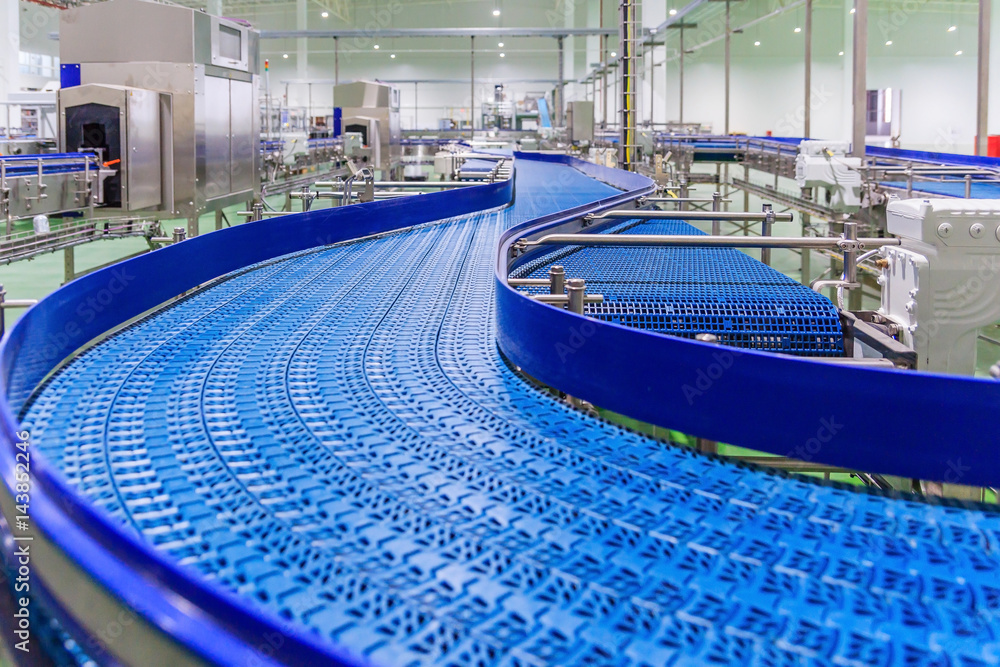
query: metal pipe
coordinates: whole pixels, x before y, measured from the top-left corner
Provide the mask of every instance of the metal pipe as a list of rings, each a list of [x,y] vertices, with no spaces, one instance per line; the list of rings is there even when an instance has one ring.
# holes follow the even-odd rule
[[[842,250],[843,239],[835,237],[749,237],[682,235],[587,234],[550,234],[535,240],[523,240],[518,242],[521,248],[548,245],[600,246],[621,247],[693,247],[716,248],[801,248]],[[901,246],[899,238],[864,238],[857,241],[861,247]]]
[[[554,295],[550,294],[540,294],[529,297],[537,301],[551,305],[565,305],[570,304],[570,309],[573,310],[571,296],[567,294]],[[583,295],[581,303],[603,303],[603,295],[595,294]],[[578,314],[583,314],[582,305]]]
[[[717,200],[711,198],[690,198],[668,197],[648,197],[643,199],[643,202],[648,203],[702,203],[706,204],[713,203]],[[720,199],[719,203],[730,203],[733,201],[729,199]],[[714,208],[712,210],[720,210]]]
[[[794,215],[790,213],[753,213],[745,212],[671,211],[623,210],[617,209],[586,216],[586,220],[610,219],[659,219],[709,221],[715,220],[761,222],[768,220],[775,222],[794,222]]]
[[[481,183],[452,181],[377,181],[372,184],[377,188],[383,187],[387,188],[410,189],[447,189],[467,187],[481,185]],[[344,181],[319,181],[313,184],[316,188],[337,188],[341,189],[344,185]]]

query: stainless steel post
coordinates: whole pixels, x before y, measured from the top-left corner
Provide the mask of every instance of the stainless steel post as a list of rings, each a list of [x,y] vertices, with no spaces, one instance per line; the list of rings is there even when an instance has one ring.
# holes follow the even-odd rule
[[[713,192],[712,211],[714,212],[719,212],[722,196],[720,192]],[[721,220],[712,220],[712,236],[718,236],[721,234]]]
[[[566,281],[566,293],[568,297],[568,309],[576,314],[583,315],[584,309],[585,283],[585,279],[574,278]]]
[[[187,235],[185,227],[176,227],[173,229],[172,242],[175,243],[179,243],[185,240]]]
[[[549,270],[549,278],[550,294],[555,295],[563,295],[566,291],[565,274],[564,267],[560,265],[552,265]]]
[[[857,257],[857,251],[852,247],[848,247],[844,252],[844,271],[845,281],[849,283],[857,283],[858,268],[856,259]],[[844,237],[846,241],[857,242],[858,238],[857,222],[844,222]]]
[[[866,153],[867,89],[867,51],[868,29],[868,0],[855,0],[854,26],[853,37],[853,136],[852,155],[864,158]]]
[[[770,237],[772,234],[772,229],[775,218],[775,214],[773,209],[773,205],[769,203],[765,203],[762,207],[762,211],[765,217],[761,223],[761,237]],[[771,259],[771,248],[761,248],[761,261],[766,265],[770,265]]]
[[[334,85],[339,85],[339,37],[334,37],[334,54],[335,58]],[[334,105],[336,105],[336,100],[334,100]]]

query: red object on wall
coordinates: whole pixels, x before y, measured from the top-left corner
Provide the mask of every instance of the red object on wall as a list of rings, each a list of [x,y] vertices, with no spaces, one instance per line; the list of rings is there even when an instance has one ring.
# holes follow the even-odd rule
[[[988,157],[1000,157],[1000,135],[990,135],[988,138]]]

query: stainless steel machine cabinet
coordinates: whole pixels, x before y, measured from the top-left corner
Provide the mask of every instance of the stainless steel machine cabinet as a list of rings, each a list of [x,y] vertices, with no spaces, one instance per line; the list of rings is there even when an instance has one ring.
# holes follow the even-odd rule
[[[590,101],[572,101],[567,104],[566,123],[569,133],[569,141],[578,144],[591,144],[594,140],[594,103]]]
[[[202,11],[141,0],[113,0],[63,11],[61,15],[60,44],[63,89],[60,93],[60,139],[65,150],[100,150],[116,161],[111,167],[125,172],[140,162],[146,170],[140,179],[117,173],[117,182],[143,188],[144,197],[121,197],[122,210],[147,210],[162,218],[188,218],[188,235],[197,235],[199,215],[260,196],[258,89],[259,33],[244,23],[208,15]],[[148,164],[158,141],[160,203],[150,205],[156,183]],[[120,105],[141,95],[141,90],[161,93],[155,103],[132,109]],[[123,140],[128,130],[119,124],[127,120],[126,125],[146,128],[155,123],[159,130],[158,138],[149,132]],[[114,157],[116,148],[132,157]]]
[[[402,152],[399,110],[399,90],[388,85],[375,82],[360,81],[334,86],[333,99],[335,106],[341,109],[341,133],[361,133],[363,146],[350,154],[345,150],[345,155],[382,172],[381,179],[396,180],[402,168]]]

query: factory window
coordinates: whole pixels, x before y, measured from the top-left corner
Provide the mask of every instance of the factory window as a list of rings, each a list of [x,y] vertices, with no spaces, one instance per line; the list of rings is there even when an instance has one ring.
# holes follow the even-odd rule
[[[20,74],[48,77],[53,77],[57,76],[59,65],[59,58],[48,55],[20,51],[19,56]]]

